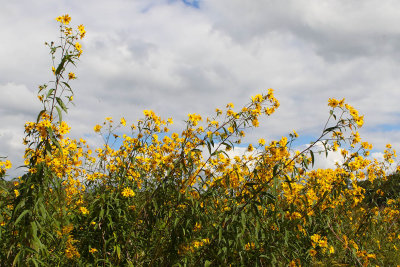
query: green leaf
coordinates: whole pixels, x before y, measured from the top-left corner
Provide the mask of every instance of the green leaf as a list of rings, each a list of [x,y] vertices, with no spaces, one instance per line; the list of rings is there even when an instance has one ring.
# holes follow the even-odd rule
[[[325,129],[323,133],[332,131],[333,130],[339,127],[335,126],[334,127],[330,127],[326,129]]]
[[[37,118],[37,123],[38,123],[42,115],[42,114],[46,112],[45,108],[44,110],[41,110],[38,115]]]
[[[119,259],[121,258],[121,251],[120,246],[117,245],[116,248],[118,260]]]
[[[57,105],[56,107],[56,111],[57,109],[59,120],[60,125],[62,121],[62,114],[61,110]]]
[[[303,156],[303,163],[306,169],[308,169],[308,161],[307,157]]]
[[[56,97],[57,102],[62,109],[67,113],[67,108],[64,103],[61,99],[62,98]]]
[[[55,89],[53,88],[49,90],[46,96],[47,99],[52,93],[53,93]]]
[[[310,150],[311,157],[312,161],[312,167],[314,167],[314,154],[312,150]]]
[[[31,225],[32,233],[32,234],[35,240],[37,237],[37,226],[35,222],[31,222],[30,225]]]
[[[60,153],[62,153],[62,149],[59,143],[56,139],[54,135],[53,131],[51,127],[47,127],[47,131],[51,140],[53,143],[54,144],[55,144],[60,151]],[[50,151],[50,147],[48,150]]]
[[[207,260],[206,259],[204,266],[204,267],[208,267],[213,263],[211,261]]]
[[[246,224],[246,217],[245,212],[242,212],[241,215],[241,223],[243,228],[245,228]]]
[[[19,216],[15,222],[14,225],[17,225],[22,218],[28,213],[30,213],[30,210],[24,210]]]
[[[206,141],[208,142],[206,142],[209,153],[211,156],[211,149],[210,142]]]
[[[55,76],[56,75],[60,74],[62,69],[63,69],[66,59],[66,56],[64,56],[57,68],[55,72]]]
[[[71,92],[72,92],[72,90],[69,84],[65,82],[62,82],[62,84],[63,84],[67,87],[68,87]]]
[[[281,164],[277,163],[273,168],[273,176],[275,177],[277,175],[279,166]]]

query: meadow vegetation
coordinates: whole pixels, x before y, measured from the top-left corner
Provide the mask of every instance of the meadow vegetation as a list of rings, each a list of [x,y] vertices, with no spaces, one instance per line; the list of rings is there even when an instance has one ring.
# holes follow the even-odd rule
[[[391,172],[389,168],[397,154],[388,143],[383,162],[368,158],[372,145],[362,141],[357,129],[363,125],[363,117],[344,100],[328,99],[329,112],[327,121],[319,137],[303,151],[293,151],[293,142],[298,136],[295,131],[276,141],[258,140],[257,144],[248,144],[247,153],[229,158],[228,152],[241,143],[248,129],[259,126],[259,116],[270,116],[280,106],[271,89],[251,98],[243,108],[236,109],[231,102],[222,109],[216,109],[214,116],[205,118],[198,114],[189,114],[182,132],[169,132],[174,120],[160,117],[150,110],[144,110],[143,118],[131,124],[123,118],[116,120],[109,118],[94,127],[95,132],[105,138],[104,146],[91,149],[83,139],[76,140],[68,137],[69,127],[63,118],[73,100],[74,93],[71,87],[76,74],[68,71],[82,56],[81,40],[86,34],[84,26],[70,27],[70,16],[64,15],[57,18],[61,34],[59,43],[46,43],[50,51],[54,81],[39,86],[38,97],[43,106],[35,121],[25,123],[25,164],[27,171],[23,176],[10,180],[5,173],[12,163],[4,158],[0,162],[0,266],[272,266],[395,266],[400,264],[400,231],[399,226],[400,210],[400,168]],[[325,153],[340,151],[345,162],[332,169],[313,169],[315,148],[319,144],[323,144]],[[115,139],[119,139],[120,147],[110,144]]]

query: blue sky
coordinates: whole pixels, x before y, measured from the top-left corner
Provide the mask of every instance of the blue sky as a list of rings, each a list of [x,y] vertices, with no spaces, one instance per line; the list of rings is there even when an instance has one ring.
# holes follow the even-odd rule
[[[198,0],[182,0],[182,2],[186,5],[196,8],[200,8],[200,1]]]
[[[78,138],[84,136],[92,146],[101,145],[101,139],[93,131],[93,126],[111,115],[116,120],[123,116],[131,123],[142,117],[142,110],[151,109],[166,118],[175,118],[174,131],[178,131],[189,113],[199,113],[205,117],[213,114],[214,109],[232,102],[238,109],[249,101],[251,96],[273,88],[281,106],[273,116],[263,119],[258,129],[249,132],[246,142],[256,142],[260,136],[268,140],[278,139],[294,130],[300,134],[299,145],[309,142],[320,133],[329,113],[328,98],[343,98],[365,116],[365,123],[360,133],[363,140],[371,142],[376,153],[382,152],[388,142],[396,148],[400,148],[400,88],[400,52],[400,1],[364,0],[312,1],[304,0],[258,1],[250,2],[239,0],[184,0],[86,1],[69,0],[53,1],[49,0],[35,1],[22,0],[4,2],[0,11],[0,34],[2,38],[0,53],[0,156],[8,156],[16,166],[22,163],[23,147],[22,142],[24,121],[33,120],[41,107],[35,97],[37,86],[51,79],[50,58],[44,42],[58,39],[58,27],[54,17],[67,13],[72,17],[72,25],[85,24],[88,36],[82,43],[84,52],[75,72],[78,78],[71,84],[75,91],[75,105],[65,118],[72,128],[71,137]]]

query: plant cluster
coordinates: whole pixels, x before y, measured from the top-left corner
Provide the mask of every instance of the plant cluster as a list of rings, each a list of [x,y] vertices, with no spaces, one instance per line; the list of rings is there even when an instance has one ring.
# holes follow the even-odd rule
[[[272,89],[251,98],[248,104],[236,111],[232,102],[223,109],[216,109],[214,117],[204,118],[198,114],[189,114],[182,132],[169,132],[173,119],[163,119],[150,110],[145,110],[143,118],[129,126],[123,117],[116,122],[110,117],[94,127],[94,131],[104,137],[104,146],[92,150],[83,139],[75,140],[67,137],[70,128],[61,116],[73,101],[73,91],[69,83],[76,78],[75,73],[67,71],[68,66],[76,64],[82,53],[80,41],[86,34],[84,26],[80,25],[76,30],[69,26],[71,18],[66,14],[55,19],[60,23],[60,44],[47,43],[52,57],[54,81],[39,87],[38,97],[43,106],[36,120],[25,124],[25,158],[26,174],[10,181],[4,179],[6,171],[12,164],[8,161],[0,161],[0,266],[229,266],[303,266],[332,264],[336,266],[394,266],[400,263],[400,232],[399,223],[400,193],[388,185],[398,182],[400,167],[395,174],[389,173],[389,167],[397,154],[388,144],[383,163],[368,158],[372,145],[362,141],[357,129],[363,125],[363,116],[343,100],[329,99],[330,114],[321,135],[303,151],[293,151],[293,142],[298,136],[295,131],[279,140],[268,142],[261,138],[257,144],[249,144],[245,154],[230,157],[231,152],[243,139],[247,130],[259,126],[259,117],[272,115],[279,106]],[[322,144],[325,150],[319,152],[340,151],[345,161],[333,169],[313,169],[315,148]],[[118,134],[121,127],[131,134]]]

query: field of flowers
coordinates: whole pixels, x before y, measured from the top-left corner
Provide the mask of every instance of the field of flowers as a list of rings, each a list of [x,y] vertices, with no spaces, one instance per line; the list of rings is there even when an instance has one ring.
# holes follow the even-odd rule
[[[223,109],[216,109],[214,117],[203,118],[200,114],[189,114],[184,129],[178,133],[168,131],[174,120],[159,117],[152,110],[143,110],[144,117],[132,124],[123,119],[106,118],[103,124],[94,126],[94,131],[103,136],[106,141],[103,147],[90,148],[84,139],[76,140],[67,137],[70,128],[63,119],[74,96],[71,83],[77,76],[68,70],[82,55],[81,39],[85,37],[85,26],[70,27],[70,16],[64,15],[55,19],[59,22],[61,36],[60,43],[47,43],[53,62],[54,81],[39,86],[38,97],[43,106],[35,121],[25,123],[25,164],[28,170],[23,176],[10,180],[5,171],[11,167],[11,162],[0,157],[0,266],[267,266],[400,266],[400,167],[394,172],[388,171],[397,154],[388,143],[383,162],[368,158],[372,145],[362,141],[357,129],[363,125],[363,116],[344,100],[328,99],[329,112],[327,122],[319,137],[304,151],[293,151],[292,144],[298,136],[295,131],[279,140],[268,142],[261,138],[257,144],[249,144],[246,153],[240,156],[229,157],[228,153],[241,142],[248,130],[259,125],[259,116],[271,116],[279,106],[272,89],[251,98],[246,106],[237,110],[231,102]],[[334,169],[313,169],[315,148],[318,144],[323,144],[324,154],[330,151],[340,151],[345,161]],[[119,128],[131,131],[129,135],[118,135]],[[122,144],[118,149],[112,142],[116,139]]]

